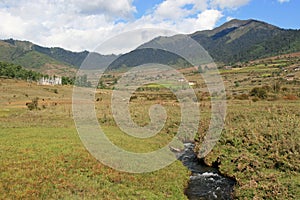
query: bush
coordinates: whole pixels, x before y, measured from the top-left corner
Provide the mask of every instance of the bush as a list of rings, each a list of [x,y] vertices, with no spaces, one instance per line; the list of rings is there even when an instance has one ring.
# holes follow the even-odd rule
[[[36,98],[32,99],[32,101],[28,103],[26,103],[26,107],[27,106],[29,110],[37,110],[38,108],[38,102],[39,98],[38,97],[34,97]]]
[[[250,96],[254,96],[260,98],[260,99],[264,99],[267,98],[267,92],[265,88],[256,87],[254,88],[250,91]]]
[[[239,87],[240,85],[241,84],[237,81],[234,82],[235,86],[235,87]]]

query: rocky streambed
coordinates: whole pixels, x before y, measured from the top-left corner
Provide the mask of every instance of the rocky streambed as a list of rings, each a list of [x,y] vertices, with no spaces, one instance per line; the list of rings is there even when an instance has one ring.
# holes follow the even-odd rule
[[[210,200],[223,199],[225,200],[232,199],[232,195],[234,187],[236,181],[232,179],[223,176],[219,173],[218,169],[211,167],[207,166],[197,158],[197,156],[194,150],[195,145],[192,143],[186,143],[183,151],[177,153],[177,158],[192,172],[189,183],[188,187],[186,189],[185,193],[189,199],[194,200]]]

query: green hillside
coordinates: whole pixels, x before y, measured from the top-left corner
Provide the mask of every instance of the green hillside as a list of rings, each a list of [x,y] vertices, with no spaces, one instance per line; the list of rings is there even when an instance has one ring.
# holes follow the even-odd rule
[[[211,31],[202,31],[192,34],[191,37],[201,44],[210,54],[216,62],[231,63],[242,61],[248,61],[261,58],[300,51],[300,30],[290,30],[282,29],[266,23],[255,20],[233,20]]]
[[[234,64],[238,62],[245,62],[257,59],[297,52],[300,51],[300,30],[287,30],[256,20],[232,20],[212,30],[201,31],[188,35],[199,43],[209,54],[215,62],[225,65],[230,64]],[[172,49],[176,52],[185,45],[178,35],[177,36],[167,37],[158,37],[146,43],[141,45],[138,49],[119,57],[116,61],[112,63],[111,68],[119,68],[123,66],[135,66],[148,63],[155,63],[176,65],[178,67],[190,66],[187,62],[183,62],[181,57],[170,52],[164,51],[165,48]]]
[[[33,50],[46,55],[52,58],[61,62],[67,63],[74,67],[79,68],[82,63],[89,53],[88,51],[78,52],[73,52],[56,47],[54,48],[50,48],[42,47],[37,45],[33,45]]]
[[[256,20],[238,20],[234,19],[212,30],[200,31],[188,35],[204,47],[215,61],[222,64],[233,64],[239,62],[244,62],[257,59],[300,51],[300,30],[290,30],[284,29]],[[19,41],[10,39],[0,41],[0,61],[8,62],[20,65],[40,72],[44,72],[49,68],[54,70],[58,73],[74,72],[80,67],[86,57],[91,54],[88,51],[76,52],[69,51],[58,47],[52,48],[39,46],[27,41]],[[178,36],[171,37],[158,37],[142,45],[137,49],[121,56],[111,55],[102,55],[94,52],[88,67],[93,69],[109,65],[113,70],[124,66],[131,67],[151,62],[156,63],[176,65],[179,67],[185,67],[190,65],[186,62],[184,62],[182,58],[170,52],[163,51],[163,49],[147,48],[153,46],[168,46],[172,48],[180,48],[178,44]]]
[[[52,72],[48,70],[47,73],[51,73],[61,75],[74,75],[75,69],[70,63],[62,62],[47,55],[34,50],[33,48],[34,44],[26,41],[5,40],[0,42],[0,61],[11,63],[22,66],[28,69],[34,70],[43,73],[45,73],[47,69],[51,68]]]

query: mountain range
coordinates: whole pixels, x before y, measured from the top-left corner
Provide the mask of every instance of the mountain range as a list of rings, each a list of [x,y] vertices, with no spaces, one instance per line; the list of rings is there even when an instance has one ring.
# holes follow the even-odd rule
[[[210,55],[214,60],[221,65],[233,64],[237,62],[243,62],[266,57],[296,52],[300,52],[300,30],[284,29],[277,27],[261,21],[253,20],[240,20],[234,19],[212,30],[199,31],[188,35],[200,44]],[[79,68],[86,57],[91,54],[88,51],[76,52],[69,51],[62,48],[56,47],[51,48],[39,46],[28,41],[20,41],[11,39],[0,40],[0,61],[12,63],[34,70],[44,73],[53,73],[61,75],[65,75],[73,73]],[[189,65],[183,58],[173,53],[158,49],[148,48],[140,48],[144,46],[150,46],[158,41],[167,44],[176,41],[176,36],[170,37],[158,37],[142,45],[137,49],[122,55],[102,55],[97,53],[93,53],[94,62],[111,63],[110,66],[113,70],[122,67],[131,67],[146,63],[157,62],[163,64],[168,64],[175,65],[179,63],[183,66]]]
[[[260,58],[283,54],[291,53],[300,51],[300,30],[283,29],[269,24],[267,23],[255,20],[232,20],[217,28],[209,31],[200,31],[190,35],[194,39],[202,45],[217,62],[230,63],[241,61],[247,61]]]

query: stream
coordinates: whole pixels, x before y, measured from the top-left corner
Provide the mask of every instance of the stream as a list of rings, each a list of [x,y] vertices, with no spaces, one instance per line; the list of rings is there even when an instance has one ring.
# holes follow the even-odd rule
[[[194,144],[190,143],[185,143],[185,149],[181,152],[177,153],[177,158],[193,173],[191,174],[189,184],[185,191],[185,193],[190,200],[210,200],[223,199],[225,200],[232,199],[232,194],[235,184],[235,180],[222,176],[219,171],[215,168],[207,166],[198,159],[194,151]]]

